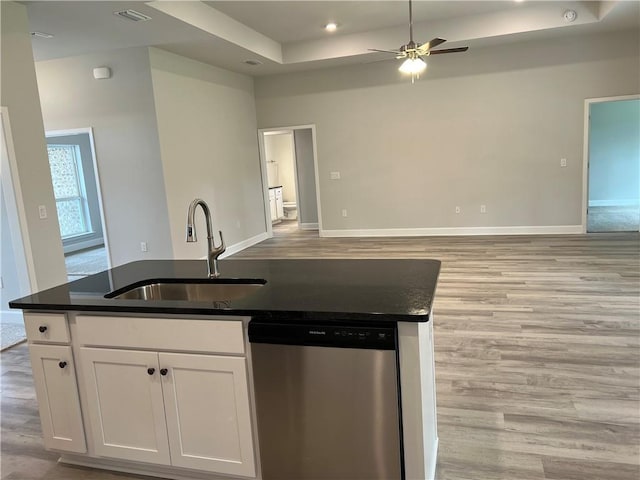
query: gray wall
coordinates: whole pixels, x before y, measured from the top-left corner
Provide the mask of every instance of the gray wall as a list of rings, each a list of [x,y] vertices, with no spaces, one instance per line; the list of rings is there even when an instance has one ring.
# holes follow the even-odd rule
[[[159,144],[148,50],[144,48],[133,48],[40,62],[36,66],[45,126],[47,130],[60,130],[93,127],[96,155],[102,191],[106,230],[112,265],[116,266],[130,261],[148,258],[172,258],[172,249]],[[92,74],[93,67],[106,66],[112,68],[113,78],[95,81]],[[141,252],[140,242],[147,242],[148,252]]]
[[[306,129],[298,129],[294,130],[294,140],[296,156],[297,179],[299,192],[298,207],[299,223],[303,225],[306,224],[318,224],[317,205],[314,164],[312,128]]]
[[[26,11],[25,6],[7,1],[0,2],[1,14],[0,34],[1,38],[1,79],[0,104],[8,108],[22,197],[16,200],[24,206],[26,218],[26,225],[30,242],[30,255],[34,262],[35,287],[40,290],[62,283],[66,281],[66,273],[60,237],[44,135],[43,124]],[[41,221],[38,212],[38,205],[45,205],[49,217]],[[8,228],[18,228],[14,224]]]
[[[227,246],[242,244],[265,234],[264,204],[258,151],[256,117],[252,77],[230,72],[157,49],[150,49],[151,69],[167,201],[175,258],[202,258],[206,252],[206,240],[203,218],[199,211],[197,228],[201,231],[198,243],[186,243],[185,236],[187,210],[190,203],[196,197],[203,198],[212,210],[216,241],[219,242],[217,230],[223,230]]]
[[[589,152],[589,199],[590,205],[616,206],[634,204],[640,204],[640,99],[622,101],[595,103],[591,105],[590,113]]]
[[[378,229],[385,231],[447,227],[537,227],[581,225],[584,99],[638,93],[639,40],[637,31],[602,35],[565,37],[549,40],[471,49],[468,53],[433,57],[425,75],[414,84],[397,72],[397,61],[381,62],[256,79],[256,102],[259,128],[274,128],[288,125],[315,124],[323,229],[336,231]],[[329,180],[331,171],[341,171],[341,180]],[[568,159],[568,167],[560,168],[560,158]],[[486,205],[487,214],[480,214],[480,204]],[[341,209],[348,209],[347,218],[341,217]],[[455,206],[461,206],[461,214],[455,214]]]

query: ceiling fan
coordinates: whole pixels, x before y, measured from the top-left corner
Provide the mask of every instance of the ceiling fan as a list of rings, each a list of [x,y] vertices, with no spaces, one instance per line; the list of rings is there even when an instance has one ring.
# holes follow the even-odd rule
[[[397,50],[391,50],[369,49],[371,51],[395,54],[397,59],[406,59],[399,68],[400,72],[412,74],[412,82],[415,75],[417,76],[426,69],[427,64],[421,57],[439,54],[462,52],[469,50],[467,46],[464,47],[436,50],[431,49],[447,41],[437,37],[424,44],[414,42],[413,37],[412,6],[412,0],[409,0],[409,26],[410,40],[407,44],[403,45]]]

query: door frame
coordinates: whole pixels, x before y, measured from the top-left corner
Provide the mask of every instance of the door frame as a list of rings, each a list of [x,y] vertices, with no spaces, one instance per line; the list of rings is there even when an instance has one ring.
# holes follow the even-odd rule
[[[20,290],[28,294],[38,291],[37,283],[26,214],[25,206],[21,199],[23,198],[11,128],[8,107],[0,106],[0,139],[4,144],[2,155],[0,170],[8,173],[2,176],[2,186],[5,196],[5,206],[10,224],[17,226],[10,231]]]
[[[258,140],[261,175],[262,179],[265,222],[265,227],[269,238],[273,237],[273,231],[270,212],[269,201],[269,190],[267,172],[267,162],[264,141],[264,134],[270,132],[293,132],[297,130],[311,129],[312,133],[312,141],[316,198],[319,236],[322,236],[322,222],[320,192],[316,134],[316,128],[315,124],[305,124],[290,126],[274,127],[258,129]],[[300,198],[297,174],[297,157],[295,154],[295,142],[294,145],[294,166],[297,201],[299,205]],[[299,211],[298,213],[298,224],[300,225]]]
[[[590,123],[590,109],[592,104],[597,103],[631,100],[640,99],[640,94],[632,94],[630,95],[608,97],[590,98],[584,100],[584,129],[583,152],[583,166],[582,211],[582,234],[587,233],[587,214],[589,198],[588,186],[589,184],[589,145]]]
[[[84,134],[88,134],[89,138],[94,174],[94,178],[96,186],[100,216],[100,220],[102,228],[104,242],[107,259],[107,266],[109,269],[112,267],[111,256],[109,245],[107,225],[105,218],[103,202],[103,196],[101,186],[94,139],[92,127],[87,127],[83,128],[45,131],[45,138],[54,137],[75,135]]]

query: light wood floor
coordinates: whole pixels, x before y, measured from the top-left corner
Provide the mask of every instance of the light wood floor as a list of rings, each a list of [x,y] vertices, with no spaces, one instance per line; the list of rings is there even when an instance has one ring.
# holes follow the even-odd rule
[[[638,233],[553,236],[319,239],[316,232],[289,232],[275,228],[275,237],[238,254],[233,258],[436,258],[443,262],[434,309],[439,444],[438,480],[469,479],[638,480],[640,476],[640,237]],[[55,455],[43,451],[39,439],[39,424],[25,345],[2,352],[2,479],[123,479],[131,476],[81,470],[55,465]]]

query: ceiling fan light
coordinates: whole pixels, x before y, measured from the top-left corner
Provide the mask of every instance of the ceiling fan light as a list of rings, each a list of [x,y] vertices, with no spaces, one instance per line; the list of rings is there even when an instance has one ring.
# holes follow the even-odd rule
[[[399,68],[399,71],[406,74],[411,74],[413,75],[421,73],[426,69],[427,65],[425,61],[418,57],[419,58],[407,58],[402,64]]]

